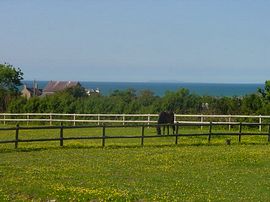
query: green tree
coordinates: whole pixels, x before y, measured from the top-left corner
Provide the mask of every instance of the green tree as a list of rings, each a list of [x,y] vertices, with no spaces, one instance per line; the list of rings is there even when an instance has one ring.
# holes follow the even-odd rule
[[[144,106],[149,106],[153,104],[153,102],[158,98],[153,94],[155,93],[149,90],[143,90],[139,92],[138,99],[139,103]]]
[[[27,103],[27,99],[24,97],[20,97],[22,96],[15,98],[17,99],[13,99],[9,102],[8,106],[7,111],[11,113],[24,113],[25,111],[25,107]]]
[[[270,99],[270,80],[266,80],[268,81],[265,81],[265,84],[264,89],[259,88],[258,91],[262,96],[265,100],[266,101],[268,101],[269,103]]]
[[[162,99],[162,110],[170,110],[175,112],[176,113],[188,113],[192,111],[192,107],[194,109],[198,109],[199,107],[199,102],[196,103],[194,99],[196,99],[194,95],[191,95],[188,89],[183,88],[174,92],[172,91],[167,91]]]
[[[113,93],[109,96],[114,97],[118,97],[124,101],[125,103],[129,103],[133,100],[136,99],[136,90],[132,89],[129,89],[125,90],[117,90],[113,91]]]
[[[154,113],[154,104],[159,98],[159,97],[154,95],[154,92],[153,92],[149,90],[141,90],[140,92],[139,90],[136,100],[129,104],[133,106],[129,106],[129,111],[133,109],[137,112],[135,113],[144,113],[142,114],[150,113]]]
[[[260,109],[259,113],[264,114],[269,114],[270,112],[270,80],[266,80],[265,83],[264,89],[259,88],[258,91],[258,92],[262,99],[262,103],[263,107]]]
[[[249,94],[251,95],[247,95],[243,98],[242,103],[241,110],[242,114],[258,114],[263,113],[263,102],[260,96],[256,94]]]
[[[13,97],[19,95],[18,86],[22,85],[21,81],[23,78],[23,74],[20,68],[16,68],[9,64],[5,63],[6,64],[0,64],[0,112],[4,112],[7,108],[8,103],[12,98]]]
[[[75,98],[86,97],[87,95],[84,87],[83,87],[79,84],[80,85],[76,85],[76,86],[65,89],[63,92],[67,93]]]

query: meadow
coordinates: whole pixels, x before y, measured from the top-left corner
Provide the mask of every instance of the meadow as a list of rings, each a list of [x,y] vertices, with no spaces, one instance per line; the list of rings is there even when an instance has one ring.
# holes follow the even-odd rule
[[[270,201],[270,149],[266,136],[248,136],[242,137],[242,141],[238,144],[238,136],[213,136],[209,144],[206,137],[181,137],[175,146],[175,137],[149,138],[144,140],[144,146],[140,146],[140,139],[112,139],[106,140],[106,147],[101,147],[101,140],[75,140],[65,141],[64,147],[59,147],[59,141],[20,143],[18,149],[14,149],[14,144],[0,144],[0,201]],[[33,131],[20,131],[22,138],[53,137],[59,137],[59,130],[46,130]],[[99,129],[71,129],[65,132],[65,137],[77,135],[82,136],[99,135],[103,132]],[[113,135],[128,135],[141,134],[140,128],[113,128],[106,132]],[[14,131],[0,131],[0,137],[4,139],[14,138]],[[151,128],[146,128],[145,134],[155,134],[155,130]],[[193,128],[184,132],[191,133],[200,129]],[[225,145],[225,139],[231,139],[231,145]]]

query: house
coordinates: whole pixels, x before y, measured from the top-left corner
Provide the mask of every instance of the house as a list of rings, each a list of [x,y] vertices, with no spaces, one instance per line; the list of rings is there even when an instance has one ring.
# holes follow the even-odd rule
[[[100,94],[100,92],[99,88],[95,89],[85,89],[86,94],[89,96],[95,94]]]
[[[38,89],[37,83],[35,83],[33,88],[26,87],[28,86],[25,83],[23,89],[21,91],[21,95],[26,98],[29,99],[32,97],[36,96],[40,96],[42,93],[42,89]]]
[[[68,88],[74,87],[78,85],[80,85],[80,83],[79,82],[71,81],[50,81],[45,87],[43,90],[42,96],[43,95],[50,95],[55,93],[56,92],[62,91]]]

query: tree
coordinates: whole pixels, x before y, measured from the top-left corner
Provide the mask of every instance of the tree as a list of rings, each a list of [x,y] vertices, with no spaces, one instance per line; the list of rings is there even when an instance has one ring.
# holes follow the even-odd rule
[[[9,64],[5,63],[4,64],[0,64],[0,112],[2,112],[6,110],[8,102],[9,102],[11,98],[18,95],[18,86],[22,85],[21,81],[23,78],[23,74],[20,68],[16,68]]]
[[[268,81],[265,81],[265,84],[264,89],[259,88],[258,91],[262,96],[265,100],[266,101],[270,101],[270,80],[266,80]]]
[[[79,84],[73,87],[68,88],[63,91],[65,93],[67,93],[74,97],[74,98],[87,97],[87,95],[84,87],[83,87]]]
[[[150,106],[157,98],[158,97],[153,94],[155,93],[149,90],[142,90],[139,92],[138,99],[139,103],[144,106]]]
[[[109,96],[112,97],[118,97],[124,101],[124,102],[128,104],[129,103],[135,99],[136,99],[136,90],[135,90],[131,88],[132,89],[122,90],[117,90],[113,91],[113,93]]]
[[[265,83],[264,89],[259,88],[258,91],[258,92],[262,99],[262,105],[263,105],[261,109],[260,108],[259,113],[264,114],[269,114],[270,112],[270,80],[266,80]]]
[[[162,102],[162,107],[163,107],[162,111],[164,110],[168,110],[172,111],[176,113],[187,113],[190,109],[190,104],[191,106],[190,99],[191,95],[188,89],[182,88],[183,89],[178,89],[178,90],[174,92],[172,91],[167,91],[164,96]]]
[[[259,114],[263,112],[263,101],[259,95],[254,93],[253,94],[247,95],[243,98],[242,102],[241,111],[244,114]]]
[[[22,85],[21,81],[23,78],[23,74],[20,68],[16,68],[9,64],[5,63],[6,64],[0,64],[0,89],[3,90],[13,92],[18,92],[18,86]]]

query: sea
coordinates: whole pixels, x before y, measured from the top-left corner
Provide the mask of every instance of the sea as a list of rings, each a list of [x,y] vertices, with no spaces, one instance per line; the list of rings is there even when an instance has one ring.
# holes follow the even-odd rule
[[[157,96],[164,96],[167,91],[176,91],[182,88],[186,88],[192,93],[203,96],[228,96],[230,97],[235,96],[240,97],[249,94],[256,93],[258,88],[264,88],[264,83],[242,83],[244,84],[236,83],[238,84],[230,83],[199,83],[177,82],[171,82],[173,83],[167,82],[111,82],[83,81],[79,81],[82,86],[88,89],[95,89],[93,90],[99,89],[101,94],[106,96],[111,94],[114,90],[122,90],[133,89],[137,92],[144,90],[149,90],[153,92]],[[38,84],[38,88],[42,89],[46,86],[49,81],[36,81]],[[33,87],[33,81],[25,80],[22,83],[27,85],[29,87]]]

